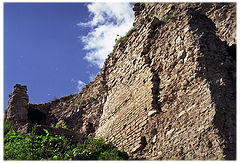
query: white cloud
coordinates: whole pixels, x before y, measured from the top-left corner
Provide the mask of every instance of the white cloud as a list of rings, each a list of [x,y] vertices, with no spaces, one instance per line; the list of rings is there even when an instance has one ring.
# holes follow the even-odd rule
[[[89,80],[92,81],[94,80],[97,74],[91,73],[89,75]]]
[[[91,64],[95,65],[101,68],[108,54],[112,51],[115,44],[115,40],[118,34],[124,36],[126,33],[132,26],[134,19],[134,15],[130,3],[92,3],[87,6],[91,16],[91,20],[87,22],[80,22],[78,25],[81,27],[90,27],[91,29],[89,33],[85,36],[80,37],[84,45],[84,49],[88,51],[84,58],[88,60]]]
[[[77,81],[77,86],[78,92],[81,92],[82,88],[87,84],[80,80]]]
[[[85,88],[86,83],[82,82],[84,81],[79,80],[71,79],[71,82],[75,83],[73,84],[78,86],[76,86],[77,88],[77,92],[76,93],[82,92],[81,91],[84,86]]]

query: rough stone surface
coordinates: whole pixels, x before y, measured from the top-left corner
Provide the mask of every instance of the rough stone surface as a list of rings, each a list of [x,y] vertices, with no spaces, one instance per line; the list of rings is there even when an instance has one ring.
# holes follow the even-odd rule
[[[49,126],[63,120],[75,133],[85,137],[92,135],[99,137],[104,137],[107,141],[111,141],[120,149],[124,148],[132,159],[167,160],[217,160],[226,155],[226,159],[236,159],[236,3],[136,3],[133,9],[135,13],[134,28],[107,58],[101,71],[94,80],[85,87],[80,94],[67,96],[51,102],[37,105],[33,104],[26,105],[29,113],[28,120],[39,124]],[[35,122],[33,118],[35,113],[41,114],[41,118]],[[170,16],[169,21],[162,21],[166,16]],[[14,105],[9,102],[8,111]]]
[[[29,98],[27,94],[27,88],[26,86],[22,86],[18,84],[16,84],[13,91],[9,96],[8,106],[6,110],[5,119],[9,121],[10,123],[14,124],[16,128],[18,128],[24,124],[26,124],[28,121],[27,115],[28,113],[27,109],[28,109]]]

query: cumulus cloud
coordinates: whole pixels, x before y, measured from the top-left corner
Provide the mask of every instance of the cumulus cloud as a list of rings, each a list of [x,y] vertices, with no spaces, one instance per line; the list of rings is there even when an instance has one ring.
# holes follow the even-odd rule
[[[90,20],[87,22],[80,22],[78,25],[82,28],[89,28],[90,32],[85,36],[81,36],[80,38],[84,44],[84,49],[88,51],[84,58],[88,60],[92,65],[95,65],[101,68],[107,56],[113,49],[117,35],[124,36],[127,32],[132,26],[134,19],[134,15],[130,3],[92,3],[86,6],[90,13]]]

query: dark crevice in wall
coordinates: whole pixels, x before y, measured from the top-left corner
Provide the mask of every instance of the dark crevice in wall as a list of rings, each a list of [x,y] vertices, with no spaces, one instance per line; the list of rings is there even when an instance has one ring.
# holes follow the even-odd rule
[[[156,109],[160,112],[162,111],[160,102],[159,101],[159,94],[160,92],[159,87],[160,83],[160,79],[157,73],[156,73],[152,71],[153,75],[153,79],[152,80],[153,86],[152,90],[153,98],[152,104],[153,108],[158,108]],[[153,68],[152,69],[153,71]]]
[[[201,56],[198,59],[199,67],[199,71],[197,71],[197,77],[199,77],[207,80],[207,82],[210,86],[210,90],[212,99],[216,106],[216,112],[214,118],[214,124],[219,131],[219,135],[223,141],[222,147],[227,160],[236,160],[236,90],[234,86],[237,81],[230,76],[229,71],[234,74],[236,73],[236,62],[233,60],[236,56],[236,46],[227,47],[226,42],[222,42],[218,37],[216,33],[216,28],[214,22],[205,15],[201,14],[193,9],[189,9],[188,12],[191,18],[190,18],[189,22],[191,29],[199,38]],[[209,146],[212,146],[211,142]]]
[[[226,49],[228,53],[228,55],[232,57],[233,61],[235,64],[236,65],[236,54],[237,50],[236,48],[236,44],[234,44],[232,45],[227,47],[227,49]],[[236,66],[230,68],[228,70],[229,75],[230,75],[232,80],[234,81],[233,84],[234,90],[236,90]]]
[[[160,79],[158,73],[155,71],[153,66],[151,66],[151,62],[152,62],[151,58],[147,55],[150,50],[152,45],[155,44],[155,40],[153,37],[158,34],[157,31],[157,30],[160,26],[166,24],[158,19],[159,18],[154,17],[151,21],[150,30],[148,33],[146,43],[142,50],[141,57],[143,57],[144,60],[146,65],[149,67],[152,74],[153,75],[151,80],[152,82],[153,87],[152,88],[152,93],[153,97],[152,104],[152,108],[160,112],[162,111],[160,102],[159,101],[159,97],[160,89],[159,91]]]
[[[227,47],[227,51],[230,56],[236,61],[236,44],[234,44],[232,45]]]
[[[147,141],[145,136],[142,136],[141,139],[141,143],[140,141],[141,146],[141,150],[143,150],[147,145]]]

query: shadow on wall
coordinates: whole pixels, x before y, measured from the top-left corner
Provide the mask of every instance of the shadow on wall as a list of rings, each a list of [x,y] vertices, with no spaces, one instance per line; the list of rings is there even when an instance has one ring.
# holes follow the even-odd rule
[[[28,122],[33,124],[44,125],[46,124],[46,115],[40,111],[36,109],[30,107],[28,110]]]
[[[224,155],[226,155],[225,159],[230,160],[236,160],[236,45],[229,47],[226,42],[221,41],[216,34],[216,28],[214,22],[205,15],[203,15],[191,8],[188,13],[192,17],[190,21],[192,31],[196,31],[194,33],[200,37],[200,52],[204,55],[200,57],[198,61],[199,65],[199,70],[197,73],[198,77],[206,79],[209,84],[210,84],[210,88],[212,99],[216,106],[216,113],[214,117],[214,125],[218,128],[220,136],[224,141],[225,148],[224,149]],[[208,143],[211,144],[211,142]]]
[[[227,47],[227,51],[230,56],[234,59],[235,62],[236,60],[236,44],[232,44],[234,45]]]

